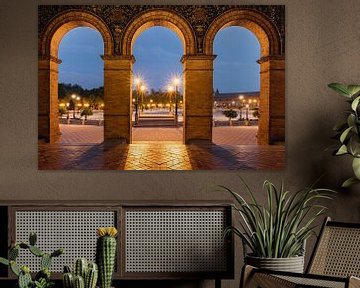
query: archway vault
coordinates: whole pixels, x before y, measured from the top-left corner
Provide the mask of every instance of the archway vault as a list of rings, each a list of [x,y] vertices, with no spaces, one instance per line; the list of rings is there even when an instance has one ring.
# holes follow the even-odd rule
[[[62,38],[66,33],[75,28],[82,27],[89,27],[94,29],[98,31],[101,35],[103,39],[104,43],[104,55],[111,55],[114,49],[114,41],[110,30],[103,20],[98,17],[90,12],[86,12],[79,10],[73,10],[71,11],[65,12],[59,15],[51,21],[44,31],[41,40],[40,49],[41,55],[49,55],[54,57],[58,57],[58,48]]]
[[[132,48],[138,36],[145,30],[151,27],[157,26],[161,26],[166,27],[170,29],[176,33],[181,40],[184,48],[184,54],[194,54],[196,47],[196,39],[192,29],[189,23],[181,16],[175,12],[170,10],[158,9],[154,9],[141,14],[128,25],[125,30],[123,35],[122,42],[122,53],[125,55],[132,55]]]
[[[270,55],[281,55],[281,42],[280,35],[277,28],[268,17],[261,13],[260,12],[247,9],[232,9],[221,15],[214,20],[206,32],[204,39],[204,50],[206,54],[213,54],[213,42],[218,31],[226,27],[233,26],[240,26],[252,31],[260,43],[261,49],[261,55],[262,57]]]

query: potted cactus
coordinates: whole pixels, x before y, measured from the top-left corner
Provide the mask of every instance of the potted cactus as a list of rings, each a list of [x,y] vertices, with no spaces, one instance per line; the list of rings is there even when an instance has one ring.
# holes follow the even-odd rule
[[[112,277],[114,270],[115,261],[116,255],[116,245],[117,247],[116,237],[118,233],[117,229],[114,227],[101,227],[97,229],[98,240],[97,238],[96,259],[99,271],[99,288],[111,288]]]
[[[63,288],[95,288],[97,283],[98,275],[98,269],[97,264],[92,262],[88,263],[87,259],[83,258],[78,258],[75,262],[73,271],[72,273],[70,267],[66,266],[64,267],[63,280]]]
[[[6,265],[10,266],[11,271],[18,277],[18,288],[48,288],[53,286],[54,284],[50,279],[51,274],[49,269],[53,258],[59,256],[63,254],[63,249],[58,249],[51,253],[51,254],[43,252],[40,248],[36,246],[37,239],[37,235],[34,233],[30,233],[29,239],[29,243],[19,242],[21,243],[12,243],[8,252],[8,259],[0,257],[0,263]],[[20,249],[25,249],[34,255],[41,258],[40,263],[41,269],[35,276],[34,281],[31,276],[29,267],[25,265],[20,267],[16,262]]]

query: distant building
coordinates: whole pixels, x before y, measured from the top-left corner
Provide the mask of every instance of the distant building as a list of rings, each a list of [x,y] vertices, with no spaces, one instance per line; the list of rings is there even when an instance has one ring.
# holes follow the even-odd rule
[[[214,97],[214,107],[231,108],[231,107],[238,108],[246,106],[248,104],[250,108],[254,108],[259,106],[259,97],[260,93],[259,91],[243,92],[220,93],[218,89],[214,92],[213,99]]]

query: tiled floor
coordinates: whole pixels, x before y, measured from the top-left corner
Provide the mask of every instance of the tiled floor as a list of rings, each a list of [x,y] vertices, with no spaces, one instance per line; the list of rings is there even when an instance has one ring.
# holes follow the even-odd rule
[[[49,144],[39,143],[39,169],[72,170],[80,169],[83,170],[101,170],[105,169],[116,170],[229,170],[258,169],[281,169],[285,167],[285,147],[282,145],[270,146],[248,145],[218,145],[211,143],[196,143],[185,145],[178,141],[141,141],[133,144],[111,143],[104,143],[86,144],[82,143],[74,144]],[[143,136],[147,133],[142,133]]]
[[[103,142],[103,126],[85,125],[60,125],[61,136],[60,143],[65,144],[99,144]],[[213,143],[223,145],[255,145],[256,143],[257,126],[238,126],[228,127],[224,127],[219,127],[213,128]],[[136,143],[139,141],[177,141],[182,142],[182,135],[183,131],[182,127],[174,128],[176,127],[133,127],[132,132],[133,142]]]

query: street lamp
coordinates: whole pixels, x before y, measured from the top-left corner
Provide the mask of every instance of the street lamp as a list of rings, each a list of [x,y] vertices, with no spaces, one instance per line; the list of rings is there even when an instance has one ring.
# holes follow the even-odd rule
[[[70,102],[66,103],[67,111],[67,124],[71,123],[70,122],[69,109],[70,103],[68,103]]]
[[[242,112],[243,104],[242,104],[244,97],[245,96],[241,95],[237,98],[239,98],[239,104],[240,102],[239,108],[240,112],[239,110],[240,114],[239,112],[240,119],[241,121],[242,117]]]
[[[141,84],[142,81],[140,77],[136,77],[134,81],[136,87],[135,91],[136,89],[136,97],[135,102],[133,98],[133,101],[135,105],[135,124],[139,123],[138,122],[139,115],[138,110],[139,96],[139,92]]]
[[[76,106],[75,108],[76,104],[76,97],[78,97],[74,94],[71,95],[72,102],[73,106],[72,104],[73,108],[73,119],[75,119],[75,112]]]
[[[180,83],[180,79],[177,77],[175,77],[173,81],[173,83],[175,87],[175,126],[179,125],[178,124],[178,99],[177,95],[178,91],[177,92],[178,86]]]
[[[249,119],[248,115],[249,111],[249,104],[246,104],[246,120],[248,124]]]
[[[144,107],[144,95],[146,88],[146,86],[145,85],[141,85],[140,87],[141,95],[142,111],[143,113]]]
[[[171,112],[172,96],[172,92],[174,91],[174,87],[171,85],[168,86],[169,100],[169,104],[170,102],[169,107],[169,112]]]

